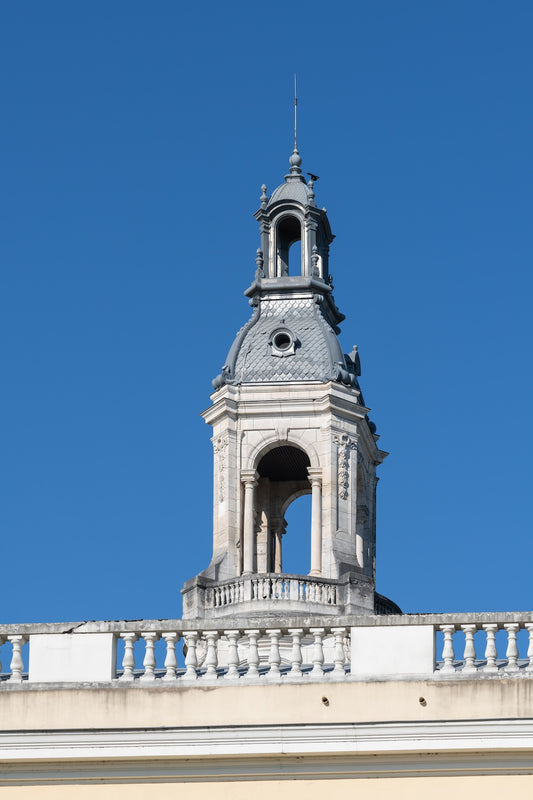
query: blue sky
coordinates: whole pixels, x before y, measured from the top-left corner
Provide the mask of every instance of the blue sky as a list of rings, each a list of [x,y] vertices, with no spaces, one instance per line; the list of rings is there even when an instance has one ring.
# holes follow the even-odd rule
[[[181,584],[206,566],[211,556],[211,431],[199,417],[236,331],[251,313],[242,293],[252,280],[258,235],[254,218],[263,181],[271,190],[283,179],[292,142],[292,75],[299,79],[299,143],[304,169],[318,174],[317,201],[327,207],[335,238],[331,255],[336,301],[347,317],[340,336],[347,352],[357,342],[362,360],[362,389],[389,457],[379,472],[377,587],[408,611],[531,609],[531,354],[533,126],[532,3],[481,0],[271,3],[73,2],[4,3],[0,13],[1,276],[0,337],[2,356],[0,507],[3,559],[1,599],[3,622],[179,616]]]

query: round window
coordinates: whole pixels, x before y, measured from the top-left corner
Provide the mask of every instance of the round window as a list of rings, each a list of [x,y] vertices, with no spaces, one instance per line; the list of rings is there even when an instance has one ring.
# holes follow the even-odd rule
[[[292,331],[287,328],[277,328],[270,334],[269,343],[271,347],[271,355],[277,357],[284,357],[294,355],[297,344],[297,340]]]
[[[290,335],[284,331],[276,333],[273,339],[273,343],[276,348],[280,350],[287,350],[291,346],[292,342]]]

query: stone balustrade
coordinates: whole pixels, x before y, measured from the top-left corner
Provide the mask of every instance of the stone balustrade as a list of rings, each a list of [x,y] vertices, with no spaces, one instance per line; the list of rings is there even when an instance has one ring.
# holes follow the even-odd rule
[[[219,608],[225,606],[242,604],[246,602],[257,604],[266,601],[278,602],[315,603],[328,607],[336,605],[338,589],[335,582],[308,576],[304,577],[296,575],[274,575],[266,574],[257,576],[248,576],[216,585],[212,590],[212,594],[209,598],[214,608]]]
[[[289,682],[424,678],[443,679],[528,678],[533,675],[533,613],[506,613],[502,614],[468,614],[317,617],[227,619],[222,626],[211,621],[156,620],[10,625],[0,625],[0,654],[5,666],[0,668],[0,689],[47,683],[110,683],[119,686],[215,684],[222,685],[226,682]],[[258,591],[279,592],[291,591],[283,585],[258,586]]]
[[[338,580],[325,578],[321,576],[271,573],[248,573],[236,578],[216,582],[204,576],[199,576],[186,583],[182,591],[184,606],[184,619],[195,618],[214,620],[237,615],[241,617],[279,615],[311,615],[315,617],[337,613],[345,615],[369,613],[371,609],[375,611],[373,584],[367,576],[359,576],[355,579],[351,574]],[[376,601],[383,613],[401,613],[399,607],[377,594]],[[364,595],[367,606],[360,606],[360,600]]]

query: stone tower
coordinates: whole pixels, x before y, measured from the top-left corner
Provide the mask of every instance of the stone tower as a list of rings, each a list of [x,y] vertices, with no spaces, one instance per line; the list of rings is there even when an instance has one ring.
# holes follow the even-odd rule
[[[345,318],[334,303],[329,265],[329,248],[334,238],[325,209],[316,206],[313,180],[306,183],[301,170],[301,159],[296,144],[283,182],[268,198],[266,186],[262,186],[261,205],[255,216],[260,225],[261,247],[257,250],[255,278],[245,293],[253,309],[252,317],[237,334],[221,372],[213,381],[212,405],[202,416],[213,427],[214,467],[213,552],[210,566],[183,586],[184,618],[199,618],[258,614],[383,613],[400,611],[395,604],[375,593],[376,468],[388,454],[378,448],[374,424],[369,421],[358,381],[360,369],[357,347],[345,355],[338,338],[340,322]],[[283,573],[283,537],[286,531],[285,512],[293,500],[303,494],[312,494],[311,527],[308,540],[311,568],[308,576]]]

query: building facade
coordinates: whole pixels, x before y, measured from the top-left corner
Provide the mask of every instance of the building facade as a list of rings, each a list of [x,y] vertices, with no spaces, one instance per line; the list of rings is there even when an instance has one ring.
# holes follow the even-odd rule
[[[305,182],[296,145],[286,177],[269,197],[263,186],[257,218],[261,232],[254,279],[246,291],[253,313],[232,344],[203,417],[213,430],[213,556],[206,569],[183,586],[183,619],[0,625],[0,798],[146,798],[155,790],[160,798],[267,797],[283,792],[308,800],[332,791],[365,798],[468,797],[489,799],[505,792],[533,792],[533,617],[532,613],[408,615],[375,591],[376,470],[385,458],[359,386],[360,364],[356,346],[345,354],[338,337],[342,316],[333,299],[328,253],[333,239],[326,211],[316,206],[314,181]],[[312,514],[307,547],[308,571],[297,574],[283,572],[283,552],[287,509],[296,497],[311,495]]]

